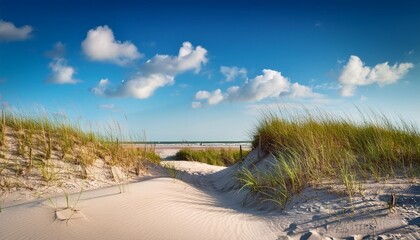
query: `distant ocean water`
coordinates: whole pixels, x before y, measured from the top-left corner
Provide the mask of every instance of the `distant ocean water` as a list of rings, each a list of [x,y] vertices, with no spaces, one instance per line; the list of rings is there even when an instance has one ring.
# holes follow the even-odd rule
[[[215,146],[224,146],[228,147],[232,146],[232,147],[236,146],[240,146],[249,147],[252,145],[252,141],[152,141],[148,142],[126,142],[127,144],[142,145],[146,144],[150,145],[154,145],[159,146],[157,145],[166,146],[210,146],[208,147]]]

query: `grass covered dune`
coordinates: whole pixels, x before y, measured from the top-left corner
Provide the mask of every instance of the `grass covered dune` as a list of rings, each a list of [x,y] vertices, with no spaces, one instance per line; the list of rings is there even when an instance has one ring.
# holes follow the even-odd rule
[[[7,112],[2,112],[0,127],[0,189],[3,195],[23,192],[29,198],[35,198],[61,188],[69,190],[79,188],[95,188],[106,185],[127,181],[132,177],[145,173],[148,163],[158,163],[160,159],[153,149],[147,146],[134,148],[119,143],[119,139],[125,138],[118,126],[114,127],[108,127],[105,134],[99,134],[92,131],[83,131],[79,124],[75,124],[66,119],[47,114],[35,115],[26,115]]]
[[[345,193],[351,196],[363,190],[363,182],[367,180],[379,181],[399,177],[414,179],[420,177],[420,134],[415,125],[402,121],[393,122],[384,115],[375,113],[360,115],[361,121],[354,121],[320,111],[314,112],[304,111],[300,113],[266,113],[253,133],[253,148],[258,150],[258,160],[270,154],[274,159],[269,166],[262,169],[245,167],[238,174],[239,185],[250,190],[265,199],[284,205],[292,195],[298,193],[306,186],[313,184],[320,184],[328,180],[339,181],[345,186]]]

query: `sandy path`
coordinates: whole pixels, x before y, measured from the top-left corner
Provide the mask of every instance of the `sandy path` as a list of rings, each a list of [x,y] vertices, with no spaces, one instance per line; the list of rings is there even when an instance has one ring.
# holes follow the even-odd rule
[[[151,239],[276,239],[276,234],[270,230],[269,225],[265,219],[248,213],[243,213],[224,207],[226,203],[221,204],[217,199],[194,187],[182,181],[168,178],[156,178],[142,182],[130,184],[128,192],[119,194],[119,188],[109,188],[83,193],[82,198],[75,208],[81,211],[68,221],[55,220],[55,211],[49,201],[31,203],[13,207],[5,208],[0,215],[0,231],[2,239]],[[60,207],[64,207],[66,201],[62,198],[54,199]],[[77,196],[73,195],[70,203],[74,202]]]

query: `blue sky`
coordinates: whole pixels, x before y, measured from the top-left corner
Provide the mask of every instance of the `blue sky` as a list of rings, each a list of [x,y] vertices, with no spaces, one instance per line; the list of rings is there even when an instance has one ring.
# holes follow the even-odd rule
[[[12,1],[0,0],[0,100],[3,108],[28,112],[44,109],[52,113],[60,113],[89,125],[100,126],[117,121],[126,129],[138,133],[146,131],[149,140],[248,140],[262,109],[280,106],[287,109],[311,108],[315,107],[340,114],[356,113],[356,107],[377,109],[390,116],[398,115],[419,125],[420,80],[420,3],[416,1],[249,1],[227,3],[223,1],[114,1],[110,3],[103,1]]]

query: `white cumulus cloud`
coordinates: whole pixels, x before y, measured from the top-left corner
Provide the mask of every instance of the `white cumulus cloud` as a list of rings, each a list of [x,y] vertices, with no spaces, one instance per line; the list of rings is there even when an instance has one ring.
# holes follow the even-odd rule
[[[75,73],[75,69],[72,67],[67,65],[67,63],[66,59],[62,58],[55,58],[49,63],[49,67],[52,71],[51,75],[47,81],[47,82],[57,84],[75,84],[80,81],[73,78],[73,76]]]
[[[276,97],[283,93],[290,91],[290,81],[279,72],[274,70],[264,69],[263,71],[263,75],[260,75],[250,80],[242,86],[234,86],[228,89],[228,99],[235,101],[258,101],[263,99],[272,97]]]
[[[122,42],[115,39],[112,29],[105,25],[103,26],[99,26],[95,29],[92,29],[88,31],[86,39],[82,43],[82,47],[84,52],[89,59],[96,61],[106,61],[118,64],[119,65],[125,65],[136,59],[137,59],[143,56],[142,54],[138,52],[137,47],[129,41]]]
[[[320,98],[323,96],[318,93],[314,93],[311,88],[297,83],[291,83],[289,79],[283,76],[281,72],[269,69],[263,69],[263,74],[251,79],[241,86],[230,86],[224,94],[220,89],[218,89],[212,92],[206,91],[198,91],[195,96],[195,100],[201,103],[200,108],[204,101],[209,105],[214,105],[224,101],[232,101],[255,102],[270,98],[275,98],[282,95],[294,98]]]
[[[148,98],[153,94],[155,90],[161,87],[168,85],[172,85],[174,82],[174,76],[170,75],[167,75],[163,73],[150,73],[152,74],[142,75],[132,78],[122,84],[120,88],[114,90],[109,92],[108,96],[127,97],[131,97],[140,99],[144,99]]]
[[[161,73],[169,75],[174,75],[190,70],[194,70],[195,72],[199,72],[201,68],[202,64],[206,64],[208,60],[206,56],[207,50],[200,46],[195,47],[189,42],[184,42],[180,48],[177,56],[161,55],[157,54],[152,58],[147,61],[142,67],[143,72],[148,73]]]
[[[322,95],[318,93],[314,93],[312,89],[311,88],[300,84],[296,82],[297,83],[293,83],[290,88],[290,97],[297,98],[317,97],[321,97]]]
[[[220,89],[218,89],[212,92],[204,91],[200,91],[196,93],[195,98],[197,100],[206,100],[208,105],[214,105],[220,103],[222,100],[223,102],[224,97]]]
[[[104,96],[106,91],[110,84],[110,81],[107,79],[101,79],[96,87],[95,87],[90,90],[96,95],[100,96]]]
[[[344,67],[338,80],[341,86],[340,91],[341,96],[353,96],[355,91],[358,86],[363,86],[372,84],[376,83],[381,86],[394,83],[400,79],[413,67],[413,63],[405,63],[395,64],[391,66],[387,62],[378,64],[372,68],[365,65],[358,56],[352,55],[347,63]]]
[[[27,25],[21,27],[17,27],[13,24],[15,23],[5,21],[0,19],[0,41],[22,41],[27,39],[31,37],[31,32],[32,34],[33,29],[31,26]]]
[[[47,82],[55,84],[75,84],[79,82],[79,80],[76,80],[73,76],[76,72],[74,68],[68,65],[67,61],[64,57],[65,51],[65,46],[62,42],[57,42],[54,46],[52,50],[45,52],[46,56],[52,58],[51,62],[49,63],[49,67],[51,70],[51,74],[47,81]]]
[[[221,66],[220,68],[220,72],[225,76],[227,82],[235,80],[238,77],[246,78],[247,76],[247,70],[244,68],[240,68],[235,66],[229,67],[225,66]]]
[[[157,55],[150,59],[140,67],[140,72],[139,74],[124,82],[116,88],[112,88],[107,79],[102,79],[97,86],[92,89],[92,92],[97,95],[101,95],[109,97],[131,97],[141,99],[149,98],[154,92],[158,88],[174,84],[176,75],[177,75],[186,71],[193,70],[198,73],[203,65],[208,61],[207,56],[207,50],[200,46],[195,47],[189,42],[184,42],[180,49],[177,56],[163,55]]]

